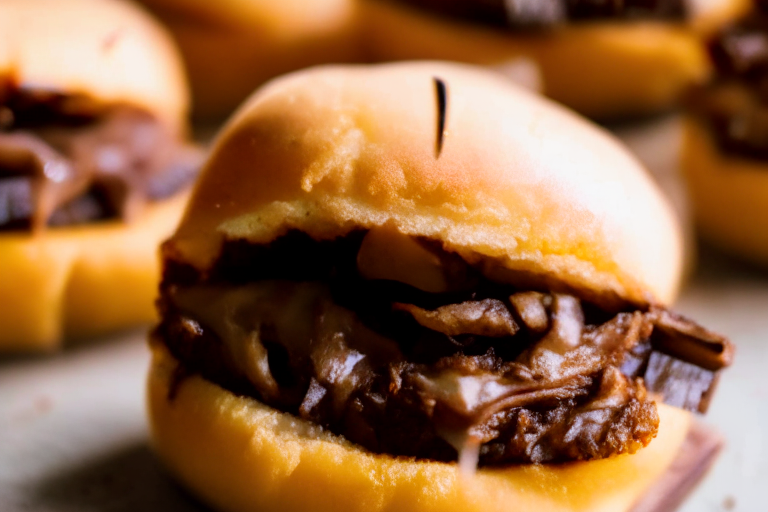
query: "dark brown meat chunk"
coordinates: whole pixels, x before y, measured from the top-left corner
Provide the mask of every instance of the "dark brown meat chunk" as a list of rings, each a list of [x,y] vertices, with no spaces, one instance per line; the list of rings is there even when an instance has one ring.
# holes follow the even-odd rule
[[[145,201],[168,197],[185,186],[193,179],[200,160],[198,152],[179,143],[175,134],[153,116],[143,110],[125,105],[103,106],[83,97],[39,93],[9,88],[0,100],[0,230],[39,229],[47,225],[68,225],[115,217],[129,220],[137,214]]]
[[[565,2],[561,0],[509,0],[504,3],[505,15],[507,23],[512,27],[543,27],[556,25],[566,22],[569,14]]]
[[[516,30],[551,28],[569,22],[596,20],[631,20],[652,19],[683,20],[687,13],[685,0],[390,0],[427,10],[438,15],[459,20],[483,24],[488,26]]]
[[[655,327],[654,334],[654,344],[659,350],[683,360],[712,371],[716,371],[730,365],[733,358],[733,347],[725,337],[704,328],[690,319],[665,309],[655,308],[649,312],[649,316],[653,319]]]
[[[566,0],[568,12],[571,19],[601,19],[610,18],[633,19],[683,19],[687,12],[685,0]]]
[[[768,159],[768,10],[762,3],[755,10],[741,21],[725,28],[709,42],[710,53],[717,69],[717,77],[713,83],[694,92],[691,96],[690,105],[709,124],[722,151],[762,160]]]
[[[395,303],[393,307],[397,310],[408,311],[418,323],[427,328],[444,334],[448,336],[457,336],[468,334],[498,338],[499,337],[514,336],[519,328],[504,303],[495,299],[486,299],[478,301],[470,301],[442,306],[432,311],[408,304]]]
[[[8,229],[20,229],[27,228],[34,211],[33,206],[33,198],[32,185],[30,180],[24,177],[8,177],[6,178],[0,178],[0,230],[3,225]]]
[[[705,413],[707,409],[717,381],[717,374],[688,362],[680,360],[660,352],[655,352],[650,355],[644,375],[645,381],[649,389],[660,396],[665,403],[688,410]]]
[[[622,453],[633,453],[649,443],[656,434],[659,421],[655,405],[648,400],[641,384],[631,382],[617,370],[612,367],[594,382],[598,389],[591,401],[567,400],[559,402],[556,407],[543,411],[539,409],[512,409],[499,413],[497,418],[492,418],[489,430],[499,432],[498,436],[484,446],[480,454],[486,463],[501,463],[513,460],[524,462],[543,462],[557,460],[578,460],[600,458]]]

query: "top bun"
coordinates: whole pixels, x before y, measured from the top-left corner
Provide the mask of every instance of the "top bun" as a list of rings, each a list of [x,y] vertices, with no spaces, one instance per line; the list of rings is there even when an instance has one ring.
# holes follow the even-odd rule
[[[179,23],[191,22],[203,27],[252,30],[256,27],[267,28],[287,39],[300,35],[325,32],[340,22],[338,20],[348,18],[354,9],[354,2],[350,0],[227,0],[139,0],[145,4],[157,9],[161,14],[168,14],[169,21]],[[175,21],[170,17],[177,14]]]
[[[166,247],[166,254],[204,270],[214,262],[224,239],[242,239],[265,244],[291,229],[299,229],[318,239],[331,239],[357,229],[389,224],[405,234],[438,240],[497,281],[569,292],[604,305],[669,303],[676,294],[682,266],[682,242],[673,212],[640,164],[609,134],[568,111],[511,84],[496,75],[464,65],[440,63],[401,63],[384,65],[320,67],[292,74],[269,83],[248,100],[218,137],[178,231]],[[448,90],[443,150],[437,155],[438,108],[435,78],[442,80]]]
[[[691,12],[691,25],[699,34],[708,35],[720,29],[728,23],[739,18],[749,12],[752,7],[753,0],[688,0],[687,5]]]
[[[272,77],[320,63],[362,61],[362,50],[358,35],[358,0],[138,0],[160,17],[172,32],[184,57],[192,88],[194,115],[201,119],[220,120],[231,113],[256,87]]]
[[[145,108],[173,125],[182,126],[185,122],[189,100],[182,64],[170,37],[150,16],[128,2],[96,0],[0,0],[0,80],[9,80],[21,87],[67,94],[82,94],[107,103],[126,103]]]

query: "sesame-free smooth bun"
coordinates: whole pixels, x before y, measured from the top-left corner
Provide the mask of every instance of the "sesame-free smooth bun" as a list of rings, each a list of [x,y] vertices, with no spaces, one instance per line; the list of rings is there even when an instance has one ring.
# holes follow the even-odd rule
[[[225,512],[268,511],[418,512],[499,511],[516,510],[614,512],[630,510],[655,480],[662,476],[680,450],[691,423],[690,413],[659,404],[661,424],[658,435],[648,447],[632,455],[623,455],[603,460],[556,465],[524,465],[479,469],[475,476],[464,479],[455,465],[373,454],[299,418],[275,410],[255,400],[234,394],[198,376],[177,380],[178,363],[160,343],[153,343],[153,361],[149,376],[148,395],[151,430],[155,449],[176,477],[207,504]]]
[[[149,15],[128,2],[96,0],[69,0],[65,3],[58,0],[0,0],[0,81],[9,80],[21,87],[88,96],[105,103],[126,103],[145,108],[166,121],[181,128],[186,121],[188,96],[182,64],[170,36]]]
[[[185,59],[193,93],[194,113],[199,118],[220,119],[230,114],[255,88],[271,78],[292,71],[320,63],[358,61],[362,58],[357,29],[358,7],[354,0],[216,0],[139,0],[162,19],[174,35]]]
[[[390,0],[363,0],[362,7],[367,47],[373,59],[383,61],[418,59],[442,59],[489,66],[503,72],[506,63],[521,57],[530,58],[539,65],[546,95],[590,117],[607,119],[650,114],[673,107],[691,85],[703,83],[710,74],[710,67],[700,34],[712,32],[748,9],[750,0],[699,0],[692,3],[688,23],[662,20],[598,20],[569,23],[546,30],[509,31],[472,22],[447,18]]]
[[[458,64],[434,63],[403,63],[386,65],[313,68],[277,79],[253,95],[225,128],[215,144],[182,223],[167,247],[177,258],[204,270],[213,263],[224,239],[245,239],[253,243],[266,243],[295,228],[317,239],[332,239],[354,230],[389,225],[406,235],[435,239],[495,280],[527,284],[541,288],[572,291],[599,303],[669,303],[676,294],[681,268],[681,236],[672,211],[642,167],[611,135],[557,105],[512,85],[489,72]],[[439,133],[438,82],[445,87],[445,125],[442,138]]]
[[[684,125],[684,137],[681,166],[685,175],[695,214],[698,229],[703,238],[719,247],[744,259],[764,266],[768,264],[768,163],[748,157],[725,153],[721,150],[710,129],[697,117],[689,116]]]

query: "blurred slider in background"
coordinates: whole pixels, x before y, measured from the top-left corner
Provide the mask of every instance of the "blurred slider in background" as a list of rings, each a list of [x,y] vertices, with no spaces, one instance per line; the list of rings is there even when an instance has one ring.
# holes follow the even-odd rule
[[[611,119],[651,114],[673,108],[689,86],[706,81],[711,69],[701,39],[702,35],[713,32],[748,9],[749,0],[630,0],[625,2],[582,0],[362,0],[363,22],[368,54],[376,61],[426,59],[451,60],[503,68],[510,59],[529,57],[541,67],[545,95],[592,118]]]
[[[687,181],[698,226],[703,238],[730,253],[762,266],[768,265],[768,1],[755,1],[754,10],[738,22],[716,34],[709,42],[709,49],[718,71],[711,83],[694,90],[688,103],[682,155],[682,165]]]
[[[363,58],[358,29],[358,2],[352,0],[139,0],[159,17],[171,30],[182,52],[191,81],[194,113],[197,118],[212,121],[223,119],[260,84],[273,77],[294,70],[322,63],[343,62],[357,62]]]
[[[188,95],[182,63],[167,32],[148,15],[127,2],[99,0],[1,0],[0,5],[0,301],[0,352],[55,349],[63,338],[95,336],[151,320],[158,272],[156,245],[171,232],[180,215],[202,154],[186,142]]]

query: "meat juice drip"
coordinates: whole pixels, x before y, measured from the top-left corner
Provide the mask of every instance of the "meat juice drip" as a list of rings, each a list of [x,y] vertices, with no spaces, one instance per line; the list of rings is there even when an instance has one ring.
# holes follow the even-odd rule
[[[460,478],[470,478],[475,475],[479,464],[480,449],[482,445],[482,441],[476,436],[470,433],[470,427],[456,427],[452,428],[438,428],[438,435],[455,449],[458,455],[457,460],[457,470]]]
[[[478,439],[473,436],[467,436],[463,445],[458,451],[458,466],[459,476],[462,478],[470,478],[475,475],[478,467],[481,443]]]

